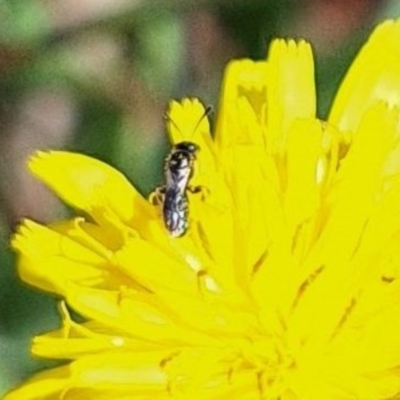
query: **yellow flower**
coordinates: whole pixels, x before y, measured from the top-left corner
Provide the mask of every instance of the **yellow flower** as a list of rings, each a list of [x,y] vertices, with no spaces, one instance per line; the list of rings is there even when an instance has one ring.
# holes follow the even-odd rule
[[[189,229],[182,238],[171,237],[164,225],[160,207],[143,198],[118,171],[87,156],[64,152],[40,152],[29,160],[30,170],[82,216],[45,226],[25,220],[11,243],[19,254],[18,272],[25,282],[61,297],[62,328],[34,338],[32,353],[37,356],[69,361],[65,365],[39,373],[6,396],[6,400],[53,399],[301,400],[392,399],[400,397],[400,20],[381,23],[360,52],[340,88],[327,121],[317,120],[312,51],[307,42],[275,40],[266,61],[232,61],[227,68],[213,139],[200,101],[191,99],[171,103],[169,111],[170,142],[193,141],[201,147],[191,185],[205,188],[202,194],[189,193]],[[83,316],[84,322],[72,320],[69,308]]]

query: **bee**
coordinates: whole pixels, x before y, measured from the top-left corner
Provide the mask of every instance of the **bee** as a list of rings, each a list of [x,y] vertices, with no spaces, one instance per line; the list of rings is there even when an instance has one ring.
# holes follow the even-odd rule
[[[164,225],[172,237],[181,237],[187,232],[189,225],[189,205],[188,192],[194,193],[198,193],[202,191],[201,186],[191,186],[190,181],[193,176],[195,163],[200,148],[196,143],[189,141],[182,141],[173,146],[165,160],[164,167],[164,186],[158,187],[153,193],[151,197],[152,204],[162,204],[162,210]],[[210,113],[212,107],[207,108],[197,124],[194,130],[196,130],[201,121]]]

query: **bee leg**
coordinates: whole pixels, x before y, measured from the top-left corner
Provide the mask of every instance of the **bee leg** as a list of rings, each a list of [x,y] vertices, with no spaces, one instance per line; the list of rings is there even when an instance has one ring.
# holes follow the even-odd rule
[[[205,198],[207,194],[208,196],[210,192],[209,189],[205,186],[200,185],[198,186],[188,186],[187,189],[190,192],[194,194],[201,193],[202,197],[201,197],[203,201]]]
[[[153,192],[151,192],[148,198],[149,202],[154,205],[159,205],[163,203],[164,196],[166,191],[166,187],[164,186],[159,186],[161,187],[157,187]]]

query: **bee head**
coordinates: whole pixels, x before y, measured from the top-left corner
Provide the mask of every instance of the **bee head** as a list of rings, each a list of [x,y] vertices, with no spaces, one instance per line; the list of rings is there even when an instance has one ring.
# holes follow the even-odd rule
[[[188,141],[182,141],[184,142],[180,142],[174,145],[172,150],[175,151],[179,151],[186,152],[190,155],[194,157],[195,157],[200,148],[196,143]]]
[[[176,170],[191,169],[194,161],[195,161],[197,153],[200,149],[198,145],[192,142],[186,141],[188,142],[180,142],[174,145],[167,159],[167,167],[172,170]]]

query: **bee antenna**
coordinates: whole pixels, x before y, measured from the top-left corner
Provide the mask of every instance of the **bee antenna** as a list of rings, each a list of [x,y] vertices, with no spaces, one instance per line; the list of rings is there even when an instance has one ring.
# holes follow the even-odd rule
[[[200,126],[201,122],[213,112],[213,107],[210,105],[208,105],[205,109],[203,114],[202,115],[199,119],[196,125],[193,130],[192,134],[194,134],[199,126]]]
[[[209,116],[214,110],[213,111],[213,107],[212,105],[208,105],[205,110],[204,115],[205,116]]]
[[[182,136],[183,134],[179,127],[175,122],[173,119],[172,120],[166,111],[164,114],[164,119],[172,124],[181,134]]]
[[[192,134],[193,135],[194,133],[200,125],[203,120],[213,112],[213,107],[210,105],[208,105],[205,109],[203,114],[202,115],[199,119],[194,128]],[[166,111],[164,114],[164,119],[172,124],[182,135],[183,137],[183,134],[179,127],[175,122],[175,121],[171,119],[171,118]]]

